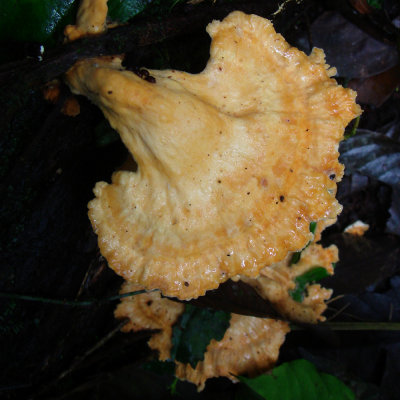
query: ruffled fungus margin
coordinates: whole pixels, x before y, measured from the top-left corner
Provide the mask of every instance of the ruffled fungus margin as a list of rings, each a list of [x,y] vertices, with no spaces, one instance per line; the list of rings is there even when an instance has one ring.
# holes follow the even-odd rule
[[[338,163],[338,146],[347,123],[361,112],[355,101],[355,92],[340,86],[330,77],[335,71],[325,64],[323,51],[315,48],[310,56],[289,45],[274,29],[271,22],[255,15],[233,12],[222,21],[214,21],[206,28],[212,39],[209,62],[203,72],[196,75],[170,70],[148,72],[154,78],[150,82],[124,69],[118,56],[79,61],[67,74],[66,79],[74,93],[85,95],[100,107],[138,163],[138,172],[119,171],[113,175],[112,184],[100,182],[95,187],[96,199],[89,203],[89,215],[98,237],[101,251],[115,271],[129,281],[137,283],[148,289],[160,289],[164,295],[187,299],[196,298],[230,278],[239,275],[255,278],[262,269],[286,259],[288,253],[302,250],[312,237],[309,231],[309,222],[334,219],[341,209],[335,198],[336,182],[343,175],[343,166]]]

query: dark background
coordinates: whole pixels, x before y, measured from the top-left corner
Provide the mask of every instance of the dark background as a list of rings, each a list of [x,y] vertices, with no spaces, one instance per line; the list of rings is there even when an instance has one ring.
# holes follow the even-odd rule
[[[272,19],[275,27],[290,43],[309,53],[313,46],[324,48],[328,63],[337,67],[339,83],[358,90],[358,100],[364,110],[355,136],[342,143],[341,151],[347,172],[338,189],[338,197],[344,209],[336,225],[324,232],[323,244],[338,244],[341,259],[334,277],[326,280],[325,285],[335,289],[327,314],[329,321],[366,322],[400,322],[400,217],[400,93],[399,48],[400,6],[396,0],[377,2],[381,9],[370,7],[366,1],[291,1],[276,17],[271,15],[278,7],[277,1],[204,1],[196,5],[180,4],[163,17],[146,14],[137,16],[127,25],[111,31],[106,35],[68,45],[56,44],[39,63],[37,43],[3,44],[9,59],[0,66],[0,235],[1,239],[0,300],[0,399],[53,399],[169,398],[172,376],[169,372],[145,369],[153,356],[146,346],[148,334],[121,334],[112,313],[117,301],[106,301],[77,306],[22,300],[17,295],[76,301],[103,300],[117,294],[122,280],[109,270],[97,247],[97,241],[87,217],[87,207],[95,182],[110,179],[112,172],[127,160],[127,152],[98,109],[83,98],[79,98],[80,114],[74,118],[64,115],[61,110],[70,93],[62,83],[60,98],[53,104],[43,99],[43,84],[60,76],[80,57],[125,51],[127,67],[172,68],[200,72],[208,59],[209,38],[205,32],[206,24],[216,18],[221,19],[233,10],[240,9]],[[398,399],[400,395],[400,334],[398,330],[339,331],[319,327],[291,332],[282,348],[280,362],[301,358],[310,359],[319,369],[337,375],[352,388],[359,399]],[[178,383],[177,390],[183,398],[232,398],[244,389],[226,379],[212,379],[200,395],[192,384]],[[342,233],[344,228],[359,218],[371,226],[365,237],[357,238]],[[215,307],[224,307],[222,299],[233,291],[225,284],[221,294],[213,296],[211,302]],[[251,312],[252,305],[238,297],[235,307]],[[353,134],[351,124],[346,133]]]

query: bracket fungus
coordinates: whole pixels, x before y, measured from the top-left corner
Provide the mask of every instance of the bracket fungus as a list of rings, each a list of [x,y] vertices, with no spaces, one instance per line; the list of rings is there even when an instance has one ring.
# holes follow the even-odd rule
[[[94,190],[96,198],[89,203],[89,216],[99,241],[100,250],[112,268],[127,280],[149,289],[160,289],[163,295],[186,300],[200,296],[234,276],[257,277],[262,269],[286,259],[290,253],[302,250],[312,238],[309,223],[335,219],[341,208],[335,198],[336,182],[343,176],[343,167],[338,161],[338,145],[347,124],[361,112],[355,101],[355,92],[342,87],[331,77],[336,71],[325,64],[323,51],[315,48],[309,56],[289,45],[274,29],[271,22],[255,15],[233,12],[221,21],[214,21],[206,28],[212,39],[209,63],[200,74],[192,74],[171,70],[148,70],[152,79],[144,79],[123,68],[121,57],[102,57],[80,61],[66,73],[66,81],[74,93],[84,95],[99,106],[138,164],[137,172],[121,171],[114,173],[111,184],[99,181]]]
[[[195,367],[175,359],[175,375],[182,380],[187,380],[197,385],[199,391],[204,390],[206,379],[223,376],[235,381],[237,376],[243,374],[256,375],[272,368],[278,358],[280,348],[290,328],[288,322],[269,318],[260,318],[232,313],[229,326],[221,340],[211,340],[207,347],[202,360],[197,363]],[[333,273],[332,263],[337,262],[337,248],[333,245],[327,248],[313,242],[302,252],[301,259],[294,265],[290,265],[290,258],[262,270],[258,278],[241,278],[244,282],[255,288],[258,293],[273,304],[283,317],[302,323],[316,323],[325,319],[322,315],[326,308],[325,300],[330,297],[331,291],[311,282],[301,302],[293,299],[290,292],[295,286],[296,278],[317,268],[325,269],[327,275]],[[161,296],[160,292],[148,292],[137,296],[124,298],[115,310],[116,318],[126,318],[129,322],[124,326],[123,331],[159,330],[151,335],[148,344],[151,349],[158,351],[159,359],[163,361],[171,359],[171,350],[173,346],[173,328],[184,311],[184,305]],[[121,294],[143,289],[138,285],[126,281],[122,287]],[[319,238],[319,231],[314,237]]]
[[[206,379],[223,376],[235,381],[238,375],[247,374],[252,376],[265,371],[273,367],[279,356],[279,350],[289,330],[289,324],[284,321],[254,317],[245,315],[232,314],[229,326],[222,339],[218,341],[214,339],[208,344],[203,360],[198,362],[194,368],[188,363],[175,361],[175,374],[179,379],[189,381],[197,385],[199,391],[204,390]],[[115,311],[115,317],[120,318],[125,318],[129,320],[122,330],[126,332],[153,329],[160,330],[152,334],[148,343],[149,347],[159,352],[159,360],[164,361],[170,359],[172,346],[173,325],[177,322],[184,310],[184,304],[161,297],[160,292],[149,292],[135,296],[123,299]],[[140,286],[127,282],[122,286],[122,293],[139,290]]]
[[[107,4],[108,0],[81,0],[78,11],[75,25],[67,25],[64,30],[64,33],[66,41],[73,41],[88,35],[93,35],[103,33],[107,28],[106,21],[108,9]]]

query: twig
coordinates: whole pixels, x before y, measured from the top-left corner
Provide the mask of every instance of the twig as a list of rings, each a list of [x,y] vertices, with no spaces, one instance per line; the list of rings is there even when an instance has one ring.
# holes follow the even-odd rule
[[[57,378],[57,382],[58,381],[62,380],[65,376],[69,375],[81,362],[111,339],[115,334],[119,332],[122,328],[124,326],[129,322],[129,318],[123,320],[110,332],[99,341],[92,347],[76,360],[67,370],[60,374],[61,375]]]
[[[327,322],[316,325],[329,328],[334,331],[396,331],[400,331],[400,322]],[[292,325],[291,323],[291,330],[305,330],[306,328],[302,326]]]
[[[69,367],[50,383],[43,387],[34,395],[32,399],[42,399],[44,394],[49,392],[49,390],[74,371],[79,365],[81,363],[93,353],[108,342],[111,339],[130,321],[126,318],[121,320],[121,321],[116,327],[100,340],[92,347],[74,361]],[[142,332],[136,332],[134,340],[140,340],[154,333],[158,332],[158,330],[147,330]],[[60,398],[70,398],[69,395],[74,393],[82,387],[74,388],[73,391],[69,393],[64,393]]]
[[[80,296],[81,296],[85,289],[85,287],[89,279],[91,272],[94,267],[98,267],[98,271],[96,271],[96,275],[100,273],[104,270],[105,266],[104,262],[101,262],[102,257],[99,252],[98,252],[97,256],[93,259],[89,266],[89,267],[86,272],[84,278],[81,283],[79,290],[75,298],[76,301]]]
[[[327,303],[327,305],[344,297],[346,296],[342,294],[343,295],[339,295],[332,298],[325,302],[326,305]]]
[[[8,386],[0,387],[0,392],[8,391],[12,391],[20,389],[25,389],[33,386],[32,385],[31,383],[27,383],[25,384],[19,384]]]
[[[279,14],[285,10],[287,4],[293,1],[295,1],[297,5],[301,4],[303,0],[284,0],[279,6],[277,10],[271,15],[274,16],[275,16]]]
[[[336,311],[333,315],[328,318],[328,321],[330,321],[334,319],[339,315],[347,308],[350,306],[350,303],[348,303],[346,304],[338,310],[336,310]]]
[[[140,290],[117,295],[116,295],[103,299],[94,299],[83,301],[67,300],[63,300],[55,299],[33,296],[16,294],[14,293],[8,293],[0,292],[0,298],[6,298],[16,300],[23,300],[36,302],[40,302],[48,304],[52,304],[72,306],[78,307],[85,306],[89,306],[98,305],[124,298],[148,292],[149,291],[144,290]]]
[[[30,86],[38,86],[66,72],[74,63],[80,59],[102,55],[112,55],[135,51],[139,56],[142,48],[182,34],[192,33],[215,19],[221,19],[234,9],[240,9],[249,13],[259,13],[265,15],[271,14],[276,7],[277,0],[270,2],[263,2],[259,0],[250,2],[236,2],[231,4],[213,5],[200,4],[192,7],[194,12],[189,12],[188,5],[185,12],[168,15],[161,21],[155,18],[151,21],[149,18],[144,20],[136,19],[132,23],[109,30],[107,34],[89,37],[58,47],[46,53],[42,61],[29,59],[21,60],[0,66],[0,85],[8,86],[17,80]]]
[[[390,308],[388,320],[391,321],[393,316],[393,312],[394,308],[393,303],[390,303]]]

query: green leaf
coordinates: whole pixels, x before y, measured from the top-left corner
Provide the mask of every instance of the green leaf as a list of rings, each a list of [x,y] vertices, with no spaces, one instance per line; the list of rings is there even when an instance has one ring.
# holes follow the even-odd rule
[[[326,269],[322,267],[318,266],[314,267],[303,274],[295,278],[296,287],[289,291],[290,296],[297,302],[302,302],[304,298],[306,287],[309,283],[315,282],[329,275]]]
[[[44,44],[54,42],[57,34],[61,34],[65,26],[69,23],[75,23],[76,14],[79,1],[75,0],[0,0],[0,40],[7,40],[36,42]],[[122,23],[127,21],[144,10],[151,2],[151,0],[109,0],[108,5],[108,15],[111,19]]]
[[[346,140],[356,135],[360,120],[360,116],[359,116],[355,119],[350,131],[346,131],[346,132],[344,135],[344,139]]]
[[[184,312],[177,323],[173,328],[172,341],[171,359],[186,363],[190,363],[194,369],[197,363],[204,359],[204,354],[208,345],[212,339],[218,340],[222,339],[229,325],[230,319],[230,314],[223,311],[218,311],[210,309],[200,308],[187,304]]]
[[[108,5],[108,16],[114,21],[118,21],[123,23],[128,21],[131,18],[143,11],[151,2],[151,0],[109,0]]]
[[[290,266],[299,262],[301,258],[301,255],[302,251],[300,251],[293,253],[293,254],[289,264]],[[310,222],[309,229],[311,233],[315,234],[316,226],[317,226],[317,222]],[[306,248],[310,245],[312,241],[309,241],[305,247]]]
[[[300,261],[301,255],[301,251],[300,251],[293,253],[289,266],[290,265],[296,264]]]
[[[367,3],[372,7],[380,10],[381,9],[382,9],[383,0],[367,0]]]
[[[243,377],[239,377],[240,381],[267,400],[298,400],[302,399],[313,400],[355,400],[354,393],[344,384],[340,380],[333,376],[328,374],[318,372],[313,364],[304,359],[300,359],[290,362],[284,363],[278,367],[274,368],[271,375],[262,375],[252,379]]]
[[[1,0],[0,5],[0,40],[28,41],[33,42],[45,43],[49,41],[54,33],[62,29],[69,20],[74,18],[76,0]]]
[[[171,396],[176,396],[178,393],[176,387],[179,381],[179,380],[176,376],[173,381],[169,386],[168,389],[170,392]]]

